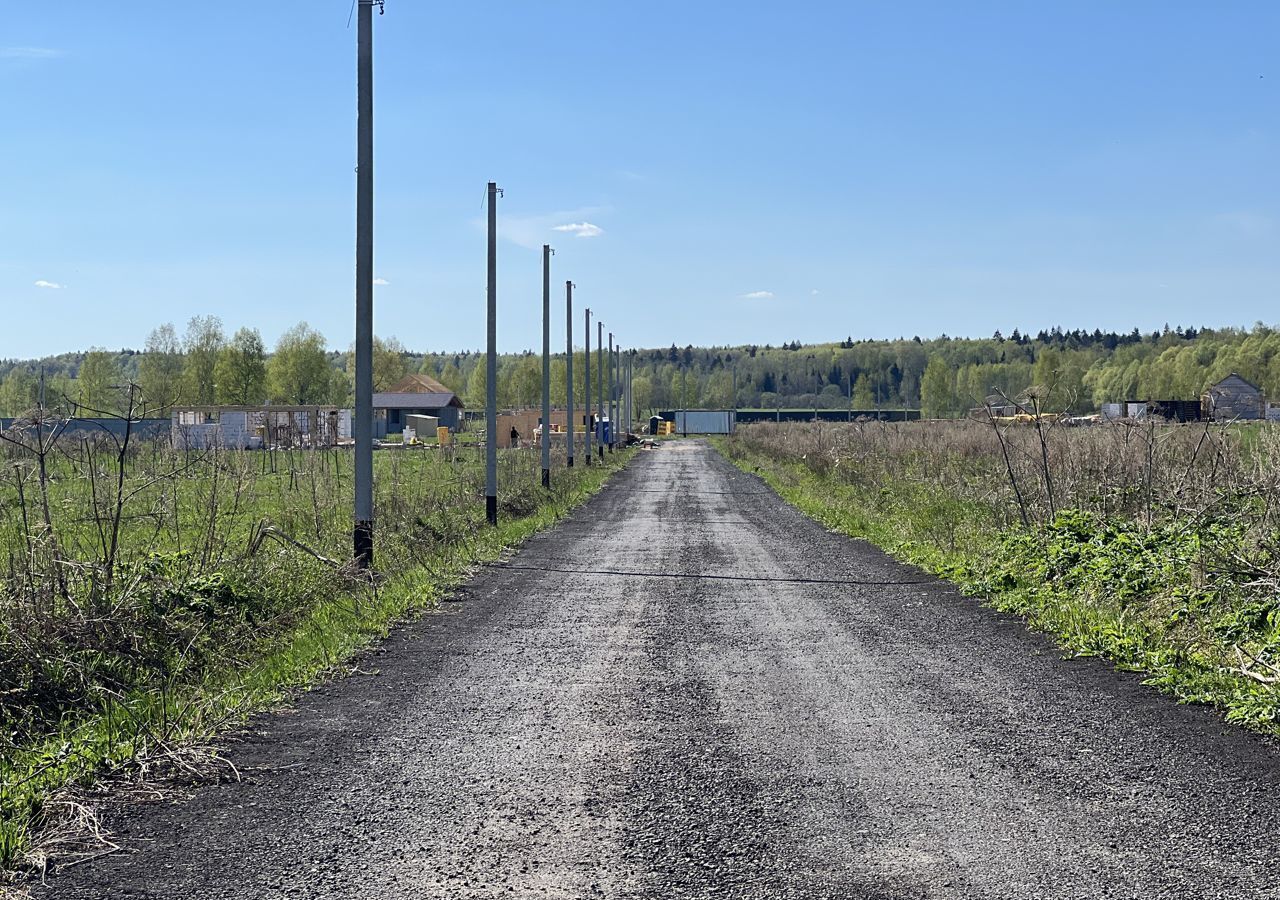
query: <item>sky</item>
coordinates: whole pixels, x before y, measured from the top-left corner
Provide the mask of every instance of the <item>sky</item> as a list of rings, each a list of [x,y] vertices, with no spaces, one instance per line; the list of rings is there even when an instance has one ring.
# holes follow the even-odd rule
[[[806,2],[467,2],[390,1],[375,22],[375,331],[419,351],[477,349],[485,342],[485,183],[500,184],[499,349],[541,347],[541,244],[553,245],[553,345],[564,343],[563,282],[574,280],[576,309],[589,305],[624,346],[768,344],[919,335],[988,336],[995,330],[1247,325],[1280,320],[1280,66],[1275,65],[1280,6],[1272,2]],[[144,4],[0,1],[0,357],[24,358],[92,347],[141,347],[155,325],[213,314],[228,328],[258,327],[269,344],[302,319],[342,350],[354,339],[355,32],[350,0]]]

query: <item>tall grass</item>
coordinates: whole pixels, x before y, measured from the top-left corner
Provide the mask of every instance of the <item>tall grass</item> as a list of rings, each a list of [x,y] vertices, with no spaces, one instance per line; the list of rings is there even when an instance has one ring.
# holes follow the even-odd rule
[[[349,450],[193,451],[99,435],[60,434],[57,422],[38,423],[0,443],[0,864],[1,869],[24,861],[40,865],[35,838],[55,832],[76,807],[65,792],[107,769],[138,769],[182,757],[177,751],[338,664],[405,613],[431,605],[442,589],[464,577],[468,567],[548,523],[595,490],[626,455],[607,456],[605,466],[558,468],[551,493],[541,487],[538,451],[505,451],[500,458],[500,529],[484,526],[482,453],[474,448],[388,450],[375,455],[376,576],[351,566],[352,460]]]
[[[1280,477],[1280,434],[1273,428],[1133,422],[1087,428],[1002,426],[970,421],[949,422],[761,425],[745,427],[721,446],[740,466],[759,472],[784,495],[819,520],[956,581],[968,591],[1052,634],[1073,654],[1106,656],[1183,699],[1222,705],[1231,720],[1280,733]]]

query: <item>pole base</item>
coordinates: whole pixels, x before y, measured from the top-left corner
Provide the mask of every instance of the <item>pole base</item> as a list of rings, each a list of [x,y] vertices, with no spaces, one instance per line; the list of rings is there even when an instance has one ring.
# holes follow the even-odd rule
[[[605,451],[603,446],[600,446],[598,450],[599,455],[600,459],[602,459],[603,461]]]
[[[492,526],[496,526],[498,522],[497,507],[497,496],[486,496],[486,515],[488,524]]]
[[[567,468],[573,468],[574,464],[574,457],[570,456],[567,459]]]
[[[354,558],[359,568],[366,570],[373,569],[373,521],[360,521],[355,524],[353,535]]]
[[[550,469],[544,468],[542,470],[542,486],[549,490],[551,486],[551,476]]]

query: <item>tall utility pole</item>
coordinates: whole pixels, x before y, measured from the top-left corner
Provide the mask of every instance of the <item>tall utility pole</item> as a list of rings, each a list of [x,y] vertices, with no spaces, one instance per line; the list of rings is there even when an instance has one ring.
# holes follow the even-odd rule
[[[588,307],[584,312],[585,324],[585,397],[584,408],[585,436],[585,459],[588,466],[592,463],[594,436],[594,430],[591,411],[592,404],[591,383],[591,350],[590,337],[591,311]]]
[[[682,409],[681,430],[682,436],[686,434],[688,403],[687,398],[686,377],[687,371],[686,367],[682,364],[681,373],[681,405]]]
[[[619,436],[619,429],[622,419],[620,399],[621,395],[620,361],[621,357],[621,345],[615,347],[613,356],[611,360],[611,370],[613,377],[613,388],[611,392],[611,420],[615,423],[613,429],[613,441],[615,448],[621,446],[621,440]]]
[[[572,468],[574,463],[574,431],[573,360],[574,353],[573,346],[572,294],[573,286],[572,281],[566,281],[566,434],[567,468]]]
[[[488,524],[497,526],[497,421],[496,398],[497,366],[496,315],[497,308],[496,263],[496,200],[501,191],[494,182],[489,182],[487,191],[488,213],[487,233],[488,237],[487,256],[487,348],[486,371],[486,513]]]
[[[633,367],[633,362],[636,350],[629,351],[627,359],[626,390],[626,407],[627,411],[626,418],[628,425],[628,430],[635,421],[634,416],[632,383]]]
[[[355,409],[354,413],[355,461],[354,467],[355,499],[353,540],[354,559],[361,569],[371,569],[373,564],[374,511],[373,506],[373,380],[372,363],[373,307],[373,75],[372,8],[378,0],[360,0],[358,14],[358,118],[356,238]]]
[[[605,380],[603,360],[603,352],[604,334],[602,322],[597,321],[598,332],[597,349],[597,425],[603,422],[604,414],[604,384]],[[600,458],[604,458],[604,446],[603,435],[598,435],[597,445]]]
[[[543,245],[543,345],[541,449],[542,453],[542,483],[544,488],[550,489],[550,471],[551,449],[550,418],[551,405],[550,395],[550,257],[554,252],[549,245]]]
[[[607,407],[610,423],[610,430],[609,453],[613,452],[616,441],[616,417],[613,412],[615,381],[615,367],[614,334],[609,332],[608,355],[608,402]]]

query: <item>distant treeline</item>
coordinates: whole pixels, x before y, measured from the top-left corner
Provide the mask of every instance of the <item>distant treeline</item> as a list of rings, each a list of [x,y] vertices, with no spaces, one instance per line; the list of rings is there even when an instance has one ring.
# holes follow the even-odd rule
[[[1104,402],[1131,399],[1195,399],[1210,385],[1233,371],[1259,384],[1271,396],[1280,395],[1280,331],[1258,323],[1251,329],[1168,328],[1150,333],[1046,330],[1033,336],[1015,331],[986,338],[846,340],[835,343],[666,348],[635,351],[633,362],[636,413],[679,407],[921,409],[927,417],[959,416],[997,392],[1015,396],[1037,386],[1052,408],[1086,413]],[[217,317],[195,317],[180,336],[170,323],[152,330],[142,351],[95,349],[36,360],[0,361],[0,415],[18,415],[36,404],[43,367],[47,405],[77,403],[88,409],[119,410],[127,384],[137,384],[148,408],[162,415],[173,405],[352,403],[352,354],[329,350],[325,337],[302,322],[284,334],[269,353],[257,329],[241,328],[229,337]],[[481,352],[415,353],[391,337],[375,341],[375,389],[385,390],[409,372],[427,373],[462,396],[469,409],[484,406],[485,369]],[[536,406],[541,400],[541,358],[531,352],[501,357],[497,398],[503,407]],[[556,405],[564,403],[567,365],[562,354],[552,363],[552,394]],[[581,403],[585,359],[579,351],[574,364],[576,400]]]

